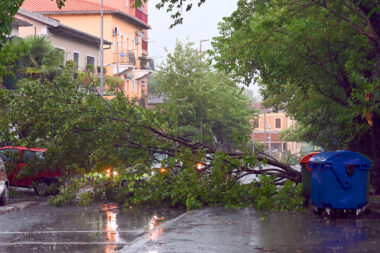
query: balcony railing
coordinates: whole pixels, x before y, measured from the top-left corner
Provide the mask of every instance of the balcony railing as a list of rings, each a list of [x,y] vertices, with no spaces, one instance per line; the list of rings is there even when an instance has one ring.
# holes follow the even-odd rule
[[[142,21],[147,24],[148,22],[148,15],[146,14],[142,11],[138,9],[137,8],[135,13],[136,17],[136,18],[140,19]]]
[[[154,70],[154,60],[150,58],[145,57],[141,57],[139,58],[140,60],[141,69],[146,70]]]
[[[113,62],[121,64],[132,65],[136,66],[136,59],[135,52],[132,50],[121,50],[118,52],[114,51]]]

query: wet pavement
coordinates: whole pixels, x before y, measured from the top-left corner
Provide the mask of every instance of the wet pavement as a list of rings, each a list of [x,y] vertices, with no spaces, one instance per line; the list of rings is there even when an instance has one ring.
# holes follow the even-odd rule
[[[266,212],[258,211],[252,208],[239,209],[217,208],[208,208],[186,212],[182,210],[158,208],[135,208],[125,211],[112,204],[99,204],[86,207],[71,206],[58,208],[45,205],[20,210],[0,215],[0,252],[100,252],[104,253],[117,252],[146,252],[150,253],[173,252],[353,252],[380,252],[380,215],[374,212],[368,212],[359,218],[351,217],[343,217],[335,219],[328,219],[314,215],[311,211],[301,213],[289,212]]]
[[[151,220],[158,212],[162,215],[169,219],[177,216],[184,211],[178,210],[160,210],[149,208],[145,208],[141,209],[137,208],[132,211],[119,211],[119,208],[113,204],[103,204],[84,207],[61,207],[41,206],[22,210],[0,215],[0,252],[106,252],[114,252],[126,245],[131,243],[134,239],[149,233],[148,225]]]
[[[380,219],[371,213],[359,218],[349,217],[331,220],[319,217],[309,212],[302,213],[284,212],[260,212],[250,208],[238,210],[221,208],[209,208],[206,209],[188,212],[168,225],[163,224],[157,228],[158,236],[152,239],[140,238],[140,241],[136,240],[132,245],[124,247],[121,252],[234,252],[365,252],[380,252]]]

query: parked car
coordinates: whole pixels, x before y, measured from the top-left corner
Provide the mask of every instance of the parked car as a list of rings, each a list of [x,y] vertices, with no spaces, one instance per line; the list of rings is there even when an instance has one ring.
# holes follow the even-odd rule
[[[49,193],[56,193],[58,190],[59,181],[58,179],[61,174],[61,170],[52,171],[47,164],[44,154],[47,150],[38,148],[30,148],[19,146],[15,147],[8,146],[0,148],[0,156],[5,164],[8,174],[9,184],[13,186],[22,187],[32,187],[37,194],[42,195],[46,195]],[[31,173],[26,173],[27,171],[31,171]],[[52,183],[54,187],[51,187]]]
[[[0,159],[0,205],[6,205],[8,201],[9,196],[8,193],[8,188],[9,184],[5,167],[3,162],[1,158]]]

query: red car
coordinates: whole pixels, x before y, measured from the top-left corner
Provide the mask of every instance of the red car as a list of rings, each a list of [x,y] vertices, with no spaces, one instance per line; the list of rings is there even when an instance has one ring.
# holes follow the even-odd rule
[[[38,148],[30,148],[19,146],[14,147],[10,146],[0,148],[0,156],[4,162],[8,173],[9,184],[18,187],[33,187],[36,193],[40,195],[45,195],[49,193],[56,193],[54,192],[49,192],[48,188],[51,184],[55,184],[57,187],[49,188],[56,191],[57,191],[59,183],[58,179],[61,174],[60,170],[53,171],[48,168],[44,155],[47,150]],[[26,167],[35,172],[24,174],[22,169]]]

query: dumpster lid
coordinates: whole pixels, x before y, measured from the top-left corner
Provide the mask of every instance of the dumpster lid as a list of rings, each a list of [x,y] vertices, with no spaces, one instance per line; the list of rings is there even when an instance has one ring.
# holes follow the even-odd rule
[[[336,162],[348,165],[362,165],[360,166],[366,165],[368,170],[372,162],[369,159],[359,153],[350,151],[343,150],[340,150],[336,151],[324,152],[316,155],[311,158],[310,157],[309,163],[336,163]]]
[[[308,171],[310,172],[311,170],[309,166],[308,167],[308,162],[310,158],[320,153],[321,152],[311,152],[311,153],[305,156],[300,160],[300,164],[303,165],[301,164],[305,164]]]
[[[313,152],[307,155],[302,158],[301,158],[300,162],[301,164],[303,163],[307,163],[311,157],[315,156],[316,155],[320,153],[318,152]]]

